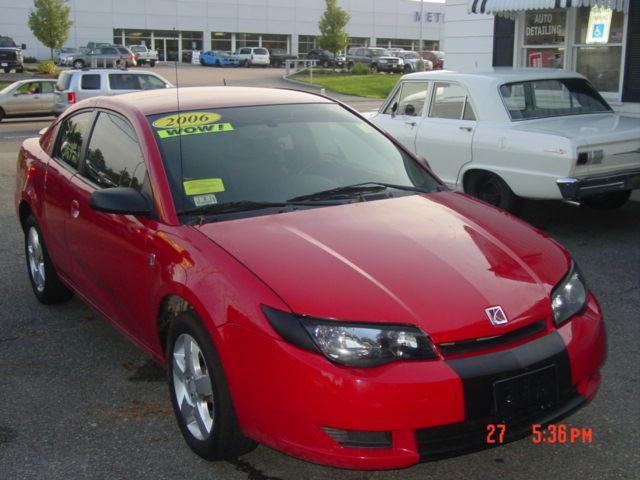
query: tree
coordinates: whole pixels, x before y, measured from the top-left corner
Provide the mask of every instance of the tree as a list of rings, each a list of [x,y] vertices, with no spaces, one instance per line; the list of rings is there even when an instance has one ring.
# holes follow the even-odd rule
[[[62,48],[67,40],[69,31],[73,22],[69,19],[70,13],[70,7],[66,5],[60,0],[34,0],[34,9],[29,10],[28,25],[35,36],[41,43],[50,48],[51,59],[53,59],[53,50]]]
[[[319,29],[321,33],[319,40],[320,47],[329,51],[335,55],[344,49],[348,46],[349,38],[345,28],[350,19],[350,15],[343,9],[337,5],[337,0],[326,0],[326,8],[319,22]]]

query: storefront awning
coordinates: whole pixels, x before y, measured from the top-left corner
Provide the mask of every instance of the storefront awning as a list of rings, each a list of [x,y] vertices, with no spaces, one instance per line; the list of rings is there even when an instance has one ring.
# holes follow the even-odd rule
[[[479,13],[494,14],[521,11],[524,10],[547,9],[575,7],[600,7],[607,8],[628,13],[629,0],[468,0],[468,9],[469,13]]]

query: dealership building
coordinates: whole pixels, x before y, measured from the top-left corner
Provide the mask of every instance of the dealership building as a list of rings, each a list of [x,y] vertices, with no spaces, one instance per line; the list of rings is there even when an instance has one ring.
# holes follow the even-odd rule
[[[586,76],[615,110],[640,117],[640,0],[446,0],[445,11],[446,20],[443,47],[446,53],[445,67],[460,70],[481,70],[492,66],[562,68],[578,71]]]
[[[233,50],[246,46],[259,46],[284,49],[295,54],[303,54],[317,46],[318,22],[325,8],[325,0],[67,0],[73,22],[66,45],[72,47],[84,46],[89,42],[112,42],[125,45],[144,44],[159,51],[161,60],[172,61],[185,59],[183,52],[193,50]],[[352,45],[395,47],[418,49],[422,37],[425,49],[438,49],[441,40],[444,24],[444,4],[403,0],[339,0],[339,4],[351,15],[347,29]],[[47,58],[50,51],[37,41],[27,26],[28,10],[33,7],[31,1],[0,0],[0,34],[13,37],[16,43],[25,43],[27,47],[26,55]]]

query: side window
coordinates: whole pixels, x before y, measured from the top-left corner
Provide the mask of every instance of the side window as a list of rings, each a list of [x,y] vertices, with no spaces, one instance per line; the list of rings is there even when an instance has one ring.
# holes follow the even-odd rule
[[[401,95],[398,107],[397,114],[411,116],[422,116],[423,110],[428,88],[428,82],[406,82],[403,86]]]
[[[53,93],[54,87],[52,82],[41,82],[41,93],[45,93],[45,94],[49,93]]]
[[[398,89],[395,92],[392,99],[391,100],[388,104],[383,113],[389,115],[395,114],[394,113],[394,106],[399,100],[401,93],[402,89],[402,85],[400,85]],[[397,111],[397,106],[396,108],[396,113]]]
[[[135,74],[120,73],[116,74],[109,74],[109,82],[111,90],[136,90],[140,89],[140,84],[138,78],[139,76]]]
[[[436,82],[434,86],[434,95],[430,113],[430,117],[434,118],[453,119],[463,119],[475,120],[475,116],[468,99],[468,95],[465,88],[457,84],[445,82]]]
[[[102,112],[98,117],[90,141],[82,175],[89,179],[103,188],[118,187],[131,187],[141,191],[146,177],[146,168],[136,135],[131,125],[125,120],[118,116]]]
[[[81,90],[100,90],[101,86],[100,75],[98,74],[83,74],[81,80]]]
[[[16,93],[23,95],[31,95],[35,94],[40,93],[40,83],[38,82],[30,82],[22,85],[16,90]]]
[[[90,127],[90,123],[93,116],[93,112],[83,112],[66,119],[61,123],[53,156],[77,170],[81,151]]]
[[[166,88],[165,82],[158,78],[152,75],[147,75],[143,74],[138,76],[140,84],[140,88],[143,90],[158,89]]]

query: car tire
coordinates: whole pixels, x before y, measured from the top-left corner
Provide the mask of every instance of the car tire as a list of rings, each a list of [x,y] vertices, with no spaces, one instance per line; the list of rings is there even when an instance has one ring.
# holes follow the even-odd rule
[[[628,201],[631,194],[631,190],[624,190],[626,191],[621,191],[598,194],[582,199],[581,205],[598,210],[613,210],[621,207]]]
[[[156,61],[152,61],[154,60],[150,61],[150,67],[153,67],[151,68],[155,67],[156,63]]]
[[[353,69],[354,63],[352,62],[348,62],[347,65],[347,70],[350,71]]]
[[[371,72],[376,73],[378,73],[379,72],[377,64],[371,64],[370,68]]]
[[[221,67],[221,64],[219,60],[216,60],[215,65],[217,67]]]
[[[197,455],[208,460],[217,460],[232,459],[249,452],[257,446],[256,442],[244,436],[239,428],[225,374],[220,360],[209,333],[195,313],[190,310],[178,315],[170,326],[167,341],[167,369],[170,395],[175,415],[184,438],[188,445]]]
[[[24,71],[24,67],[21,66],[15,69],[16,73],[23,73]]]
[[[405,65],[403,69],[403,71],[406,75],[407,74],[412,72],[412,67],[409,65]]]
[[[7,67],[4,68],[4,73],[9,74],[11,72],[11,68]]]
[[[325,68],[329,68],[330,64],[328,60],[324,60],[322,63],[322,67]]]
[[[489,204],[507,211],[514,214],[518,213],[522,205],[522,199],[515,194],[504,180],[497,175],[488,173],[477,174],[469,180],[469,184],[468,193],[477,198]]]
[[[72,65],[74,69],[80,69],[84,68],[84,61],[80,60],[75,60]]]
[[[67,287],[62,282],[58,276],[49,256],[38,224],[34,216],[32,215],[27,218],[24,225],[25,239],[25,253],[28,272],[33,291],[37,299],[42,303],[47,305],[61,303],[67,301],[73,296],[73,292]]]
[[[0,109],[0,123],[5,117],[5,113],[3,109],[1,107]]]
[[[199,62],[201,66],[205,66],[205,62],[204,59],[201,58]]]

